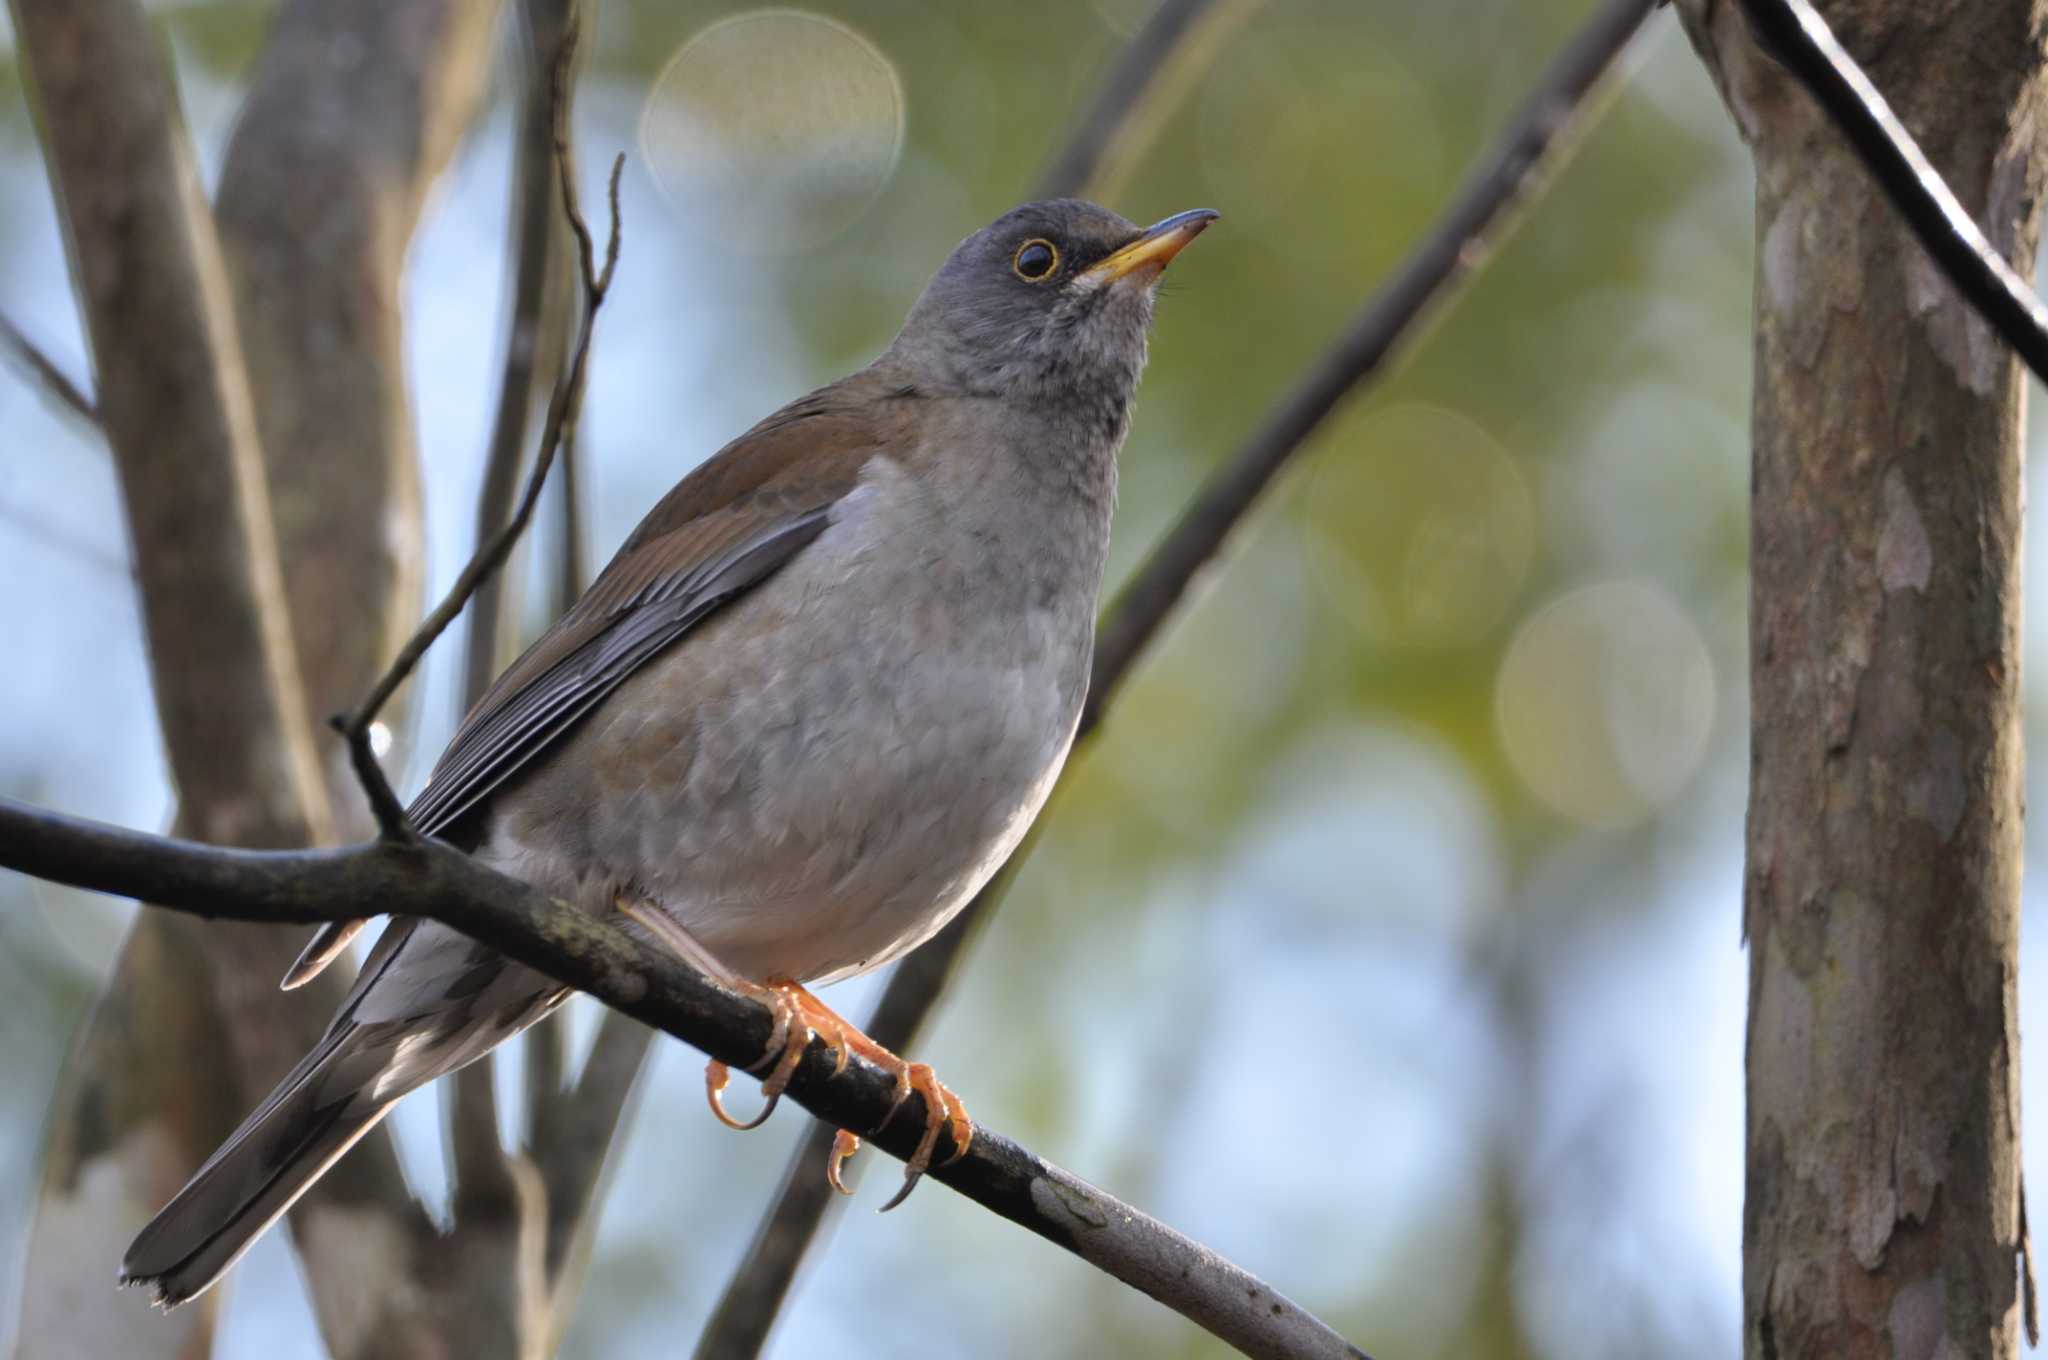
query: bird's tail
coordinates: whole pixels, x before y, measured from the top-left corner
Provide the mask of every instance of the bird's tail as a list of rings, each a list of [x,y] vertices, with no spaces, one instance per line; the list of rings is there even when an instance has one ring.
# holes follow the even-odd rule
[[[393,1100],[373,1101],[363,1089],[322,1080],[332,1063],[346,1051],[349,1026],[344,1026],[307,1055],[134,1240],[122,1262],[119,1283],[151,1286],[156,1304],[170,1309],[209,1288],[297,1198],[388,1112]]]

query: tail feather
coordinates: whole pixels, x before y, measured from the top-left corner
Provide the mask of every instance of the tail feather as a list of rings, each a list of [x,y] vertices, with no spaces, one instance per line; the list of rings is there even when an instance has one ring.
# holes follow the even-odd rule
[[[403,1095],[474,1060],[556,1007],[567,990],[443,926],[403,917],[384,932],[326,1034],[138,1236],[122,1262],[121,1283],[152,1285],[158,1304],[173,1307],[203,1292]]]
[[[306,1063],[255,1111],[139,1234],[123,1258],[119,1284],[150,1286],[159,1307],[176,1307],[208,1289],[330,1166],[385,1115],[392,1101],[374,1102],[358,1092],[321,1105],[315,1076],[318,1061]]]

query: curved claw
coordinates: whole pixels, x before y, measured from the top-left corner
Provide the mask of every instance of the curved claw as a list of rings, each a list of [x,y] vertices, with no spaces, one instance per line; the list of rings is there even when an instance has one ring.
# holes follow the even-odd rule
[[[861,1138],[843,1129],[836,1132],[833,1146],[826,1173],[828,1182],[832,1188],[841,1194],[850,1196],[855,1192],[843,1181],[842,1172],[845,1163],[861,1147]]]
[[[907,1064],[899,1081],[899,1093],[889,1115],[891,1119],[907,1092],[906,1087],[915,1087],[924,1098],[927,1110],[925,1131],[906,1166],[904,1182],[895,1195],[877,1211],[884,1213],[902,1205],[930,1167],[941,1128],[950,1129],[956,1146],[946,1165],[964,1156],[972,1137],[972,1124],[962,1103],[938,1080],[932,1068],[926,1063]]]
[[[729,1067],[724,1063],[714,1060],[707,1064],[705,1074],[708,1102],[715,1117],[728,1128],[737,1131],[750,1131],[759,1127],[770,1117],[779,1102],[780,1092],[770,1094],[764,1107],[752,1120],[744,1121],[735,1118],[723,1107],[722,1094],[730,1079]]]

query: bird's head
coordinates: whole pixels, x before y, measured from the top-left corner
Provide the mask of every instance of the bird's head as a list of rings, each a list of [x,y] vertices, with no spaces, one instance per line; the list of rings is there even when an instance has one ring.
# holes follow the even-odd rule
[[[1098,205],[1075,198],[1023,204],[967,238],[954,250],[914,307],[890,352],[937,391],[1058,405],[1120,424],[1142,367],[1156,286],[1169,261],[1219,215],[1206,209],[1182,212],[1144,229]]]

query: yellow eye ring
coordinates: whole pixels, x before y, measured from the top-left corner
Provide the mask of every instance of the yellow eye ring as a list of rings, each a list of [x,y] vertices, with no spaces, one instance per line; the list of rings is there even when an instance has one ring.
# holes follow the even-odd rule
[[[1022,243],[1013,256],[1012,268],[1018,277],[1028,282],[1043,282],[1057,272],[1061,258],[1057,246],[1043,238],[1033,238]]]

